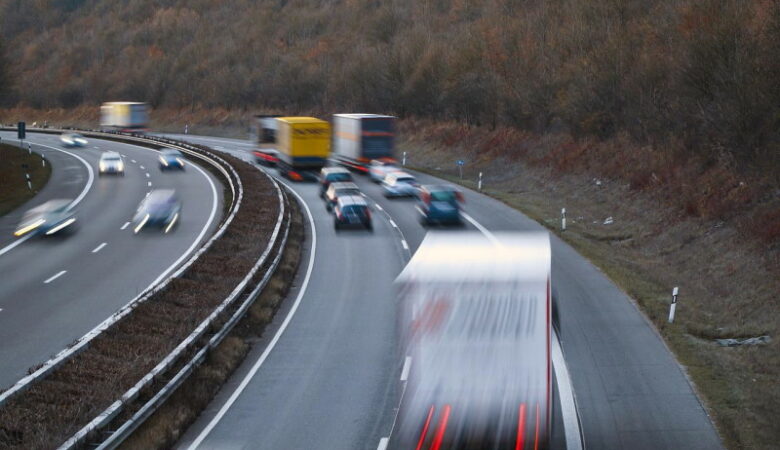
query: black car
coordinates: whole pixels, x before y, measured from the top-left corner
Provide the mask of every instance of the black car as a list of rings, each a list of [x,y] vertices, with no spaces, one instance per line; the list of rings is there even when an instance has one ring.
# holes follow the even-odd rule
[[[348,196],[338,198],[336,206],[334,208],[334,227],[336,231],[346,227],[355,228],[365,228],[372,232],[373,229],[371,215],[368,205],[363,197],[359,196]]]

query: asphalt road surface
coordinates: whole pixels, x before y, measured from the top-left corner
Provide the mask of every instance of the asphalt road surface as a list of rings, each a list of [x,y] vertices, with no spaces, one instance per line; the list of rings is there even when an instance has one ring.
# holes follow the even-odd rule
[[[420,224],[412,201],[383,199],[379,187],[358,176],[356,181],[375,205],[375,232],[336,232],[313,184],[292,184],[310,211],[315,227],[307,242],[309,252],[291,294],[261,342],[179,443],[179,448],[227,449],[282,448],[362,449],[381,448],[390,433],[403,384],[400,380],[403,358],[398,352],[395,330],[395,296],[390,284],[427,233]],[[565,360],[555,363],[557,403],[552,448],[631,449],[722,449],[717,433],[678,363],[634,303],[597,268],[556,237],[552,236],[553,284],[557,292],[560,315],[560,340]],[[465,195],[466,228],[484,232],[541,230],[542,226],[494,199],[466,190]],[[251,142],[209,137],[179,136],[250,160]],[[422,173],[417,178],[424,183],[443,182]]]
[[[219,222],[223,187],[206,171],[189,163],[185,172],[160,172],[156,152],[147,148],[109,141],[90,139],[87,148],[62,149],[57,135],[27,133],[34,151],[43,153],[52,165],[52,177],[44,189],[20,209],[0,218],[0,363],[0,389],[5,389],[27,374],[28,368],[44,362],[95,327],[181,263],[206,240]],[[13,233],[23,211],[53,198],[81,199],[76,207],[77,223],[74,232],[66,236],[14,238]],[[149,229],[135,235],[129,223],[139,203],[150,190],[160,188],[174,188],[182,201],[182,214],[178,226],[169,234]],[[101,152],[112,150],[124,155],[126,176],[98,176],[98,160]],[[3,142],[15,138],[15,133],[1,132]]]

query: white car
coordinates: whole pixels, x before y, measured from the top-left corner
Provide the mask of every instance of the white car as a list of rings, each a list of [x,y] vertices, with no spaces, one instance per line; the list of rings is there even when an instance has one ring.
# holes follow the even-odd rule
[[[99,175],[101,176],[105,174],[114,174],[124,176],[124,164],[121,155],[116,152],[106,152],[101,155],[99,163]]]
[[[405,172],[397,171],[388,174],[383,181],[382,184],[383,193],[385,197],[417,197],[419,190],[419,184],[413,176]]]
[[[399,168],[394,160],[380,159],[382,160],[372,160],[370,164],[369,171],[369,176],[372,181],[376,183],[381,183],[389,173],[390,173],[402,170]]]

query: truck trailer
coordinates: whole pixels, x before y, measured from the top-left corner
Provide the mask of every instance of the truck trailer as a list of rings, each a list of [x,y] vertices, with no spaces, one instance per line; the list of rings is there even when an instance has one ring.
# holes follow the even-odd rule
[[[148,108],[146,103],[140,102],[106,102],[101,107],[101,112],[100,125],[102,129],[113,131],[142,131],[148,128]]]
[[[276,164],[280,174],[294,181],[317,180],[317,174],[327,163],[330,151],[330,125],[325,121],[310,117],[280,117],[275,119],[277,123],[276,147],[278,158]]]
[[[394,160],[395,116],[368,114],[334,114],[333,119],[333,158],[340,164],[364,174],[368,172],[371,160]]]
[[[487,235],[480,233],[429,232],[396,281],[399,289],[399,323],[407,382],[396,423],[388,449],[423,448],[512,448],[520,450],[549,449],[553,401],[550,349],[552,327],[551,312],[551,251],[547,233],[498,233]]]

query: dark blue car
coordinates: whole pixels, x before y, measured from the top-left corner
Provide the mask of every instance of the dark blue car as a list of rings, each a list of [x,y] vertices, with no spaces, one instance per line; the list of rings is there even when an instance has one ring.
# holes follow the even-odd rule
[[[159,158],[160,166],[160,171],[173,170],[184,170],[185,166],[184,160],[184,156],[177,150],[169,149],[161,150]]]
[[[460,212],[463,199],[462,193],[453,187],[445,185],[425,185],[420,188],[420,192],[418,196],[419,201],[417,207],[418,212],[421,214],[421,221],[424,226],[439,224],[462,225],[462,220]]]

